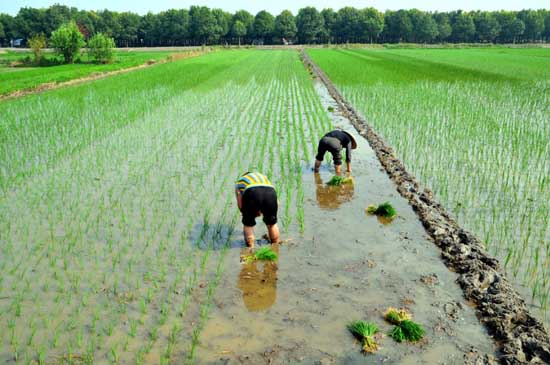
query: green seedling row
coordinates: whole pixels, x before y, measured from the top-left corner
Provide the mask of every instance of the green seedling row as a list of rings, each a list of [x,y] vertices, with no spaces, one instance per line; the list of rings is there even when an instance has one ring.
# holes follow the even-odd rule
[[[1,102],[0,159],[0,282],[0,324],[8,330],[0,332],[0,362],[109,364],[114,363],[192,363],[217,289],[229,245],[241,237],[240,216],[235,204],[233,191],[235,178],[251,168],[266,171],[276,187],[280,202],[279,221],[289,233],[305,229],[303,170],[312,164],[314,143],[331,125],[317,98],[310,80],[295,51],[241,51],[215,52],[198,58],[161,65],[83,85]]]
[[[550,50],[490,49],[431,50],[427,49],[393,50],[311,50],[307,51],[328,75],[344,96],[395,151],[397,155],[422,184],[433,190],[437,199],[457,218],[458,222],[481,239],[490,253],[498,257],[516,286],[533,305],[540,318],[548,324],[550,285],[550,157],[550,122]]]

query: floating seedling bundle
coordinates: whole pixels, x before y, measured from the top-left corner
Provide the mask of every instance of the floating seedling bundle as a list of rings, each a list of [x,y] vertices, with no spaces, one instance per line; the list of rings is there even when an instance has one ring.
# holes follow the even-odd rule
[[[397,213],[394,207],[389,202],[385,202],[377,206],[375,205],[369,205],[366,209],[366,213],[373,215],[376,215],[381,217],[390,218],[394,218],[397,214]]]
[[[425,333],[425,331],[421,325],[411,320],[412,316],[409,312],[404,309],[398,309],[391,307],[385,312],[384,316],[385,320],[395,325],[395,327],[389,332],[389,336],[399,343],[405,340],[411,342],[416,342],[422,339]]]
[[[359,320],[351,323],[347,325],[348,330],[362,343],[362,350],[365,354],[369,353],[373,353],[378,350],[378,346],[373,337],[378,331],[378,327],[373,323]]]
[[[277,253],[272,250],[272,248],[268,247],[263,247],[256,251],[255,253],[242,256],[241,257],[241,261],[245,263],[249,263],[257,260],[266,261],[273,261],[277,260],[278,256]]]
[[[344,177],[337,175],[336,175],[331,178],[331,179],[327,184],[327,185],[332,186],[339,186],[345,184],[353,184],[353,178],[351,177]]]

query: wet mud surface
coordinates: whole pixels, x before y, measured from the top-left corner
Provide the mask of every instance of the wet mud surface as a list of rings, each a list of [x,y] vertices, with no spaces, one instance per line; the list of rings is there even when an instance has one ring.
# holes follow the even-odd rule
[[[334,174],[333,167],[323,162],[320,174],[314,174],[309,166],[303,165],[302,175],[305,191],[305,233],[291,232],[282,233],[283,243],[273,248],[279,252],[278,262],[241,263],[240,257],[248,252],[242,245],[240,226],[236,231],[224,263],[224,274],[215,293],[208,321],[204,327],[196,353],[196,364],[473,364],[492,363],[497,354],[495,344],[475,315],[475,310],[464,298],[459,286],[455,285],[458,275],[448,270],[407,200],[400,196],[369,145],[336,110],[332,115],[334,125],[350,132],[356,137],[359,147],[353,154],[353,185],[330,187],[326,184]],[[393,328],[382,319],[388,306],[404,307],[412,312],[414,320],[422,324],[426,330],[426,337],[417,344],[397,343],[386,334]],[[361,346],[345,328],[348,323],[357,320],[373,321],[381,330],[377,339],[381,350],[368,356],[361,354]],[[391,201],[399,215],[390,222],[364,213],[368,204]],[[334,102],[322,84],[318,83],[316,87],[325,108]],[[257,219],[256,238],[266,232],[265,226]],[[263,239],[258,239],[257,247],[269,244]]]
[[[456,273],[456,281],[462,289],[464,298],[471,303],[480,322],[484,324],[497,347],[497,360],[503,364],[550,364],[550,337],[540,321],[530,314],[525,302],[508,281],[500,268],[497,260],[489,256],[477,238],[460,227],[456,222],[434,198],[430,190],[420,186],[414,177],[407,172],[403,164],[395,157],[391,148],[370,128],[366,122],[341,95],[328,78],[309,57],[306,53],[302,51],[302,58],[306,66],[314,76],[323,82],[331,96],[335,100],[342,115],[349,119],[359,134],[367,139],[387,174],[396,185],[399,193],[411,206],[430,238],[439,248],[443,261],[451,271]],[[481,364],[491,362],[490,353],[485,353],[474,350],[467,357],[470,361]],[[441,285],[442,279],[438,274],[437,279],[423,276],[420,283],[428,285]]]

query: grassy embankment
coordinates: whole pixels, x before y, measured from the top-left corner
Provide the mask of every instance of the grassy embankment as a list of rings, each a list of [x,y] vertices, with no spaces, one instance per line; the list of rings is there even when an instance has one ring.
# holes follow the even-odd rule
[[[72,80],[92,75],[93,74],[114,71],[133,67],[141,65],[151,61],[159,61],[165,59],[175,52],[166,51],[144,52],[135,52],[115,51],[113,63],[105,64],[96,64],[89,62],[86,55],[81,56],[83,63],[78,63],[67,65],[60,64],[51,66],[31,67],[27,67],[21,64],[22,60],[28,57],[32,57],[32,53],[10,52],[0,54],[0,95],[7,94],[15,91],[32,89],[43,84],[55,82],[58,83]],[[45,57],[54,60],[58,59],[51,54],[46,54]],[[15,67],[11,67],[12,64],[18,65]]]

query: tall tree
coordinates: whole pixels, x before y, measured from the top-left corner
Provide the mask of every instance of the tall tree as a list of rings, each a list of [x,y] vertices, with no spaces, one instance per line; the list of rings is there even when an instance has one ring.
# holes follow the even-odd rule
[[[337,36],[337,30],[336,26],[337,22],[337,14],[332,8],[322,9],[321,14],[324,21],[324,30],[322,34],[321,41],[323,42],[332,43]]]
[[[245,24],[240,20],[236,20],[233,24],[231,31],[232,35],[238,39],[238,44],[240,47],[242,37],[246,36],[247,32],[247,29]]]
[[[232,17],[231,14],[221,9],[213,9],[212,12],[213,15],[216,20],[216,26],[214,38],[217,42],[218,41],[223,38],[224,39],[229,34]]]
[[[72,20],[74,20],[75,16],[79,11],[75,8],[70,8],[64,5],[55,4],[46,9],[44,15],[44,22],[43,29],[46,35],[51,34],[51,32],[59,28],[63,24],[65,24]]]
[[[250,38],[253,36],[253,29],[254,17],[252,14],[245,10],[239,10],[234,14],[232,19],[232,23],[233,24],[237,21],[239,21],[245,26],[246,30],[245,35],[241,35],[240,37],[233,33],[233,36],[237,38],[241,38],[245,37]],[[232,29],[233,29],[233,25],[232,25]]]
[[[181,45],[191,38],[190,31],[190,18],[189,11],[185,9],[181,10],[171,9],[160,13],[158,17],[159,27],[157,32],[160,38],[158,42],[161,44],[176,45]]]
[[[525,23],[525,29],[522,38],[527,41],[537,41],[541,40],[545,27],[544,17],[542,13],[538,11],[534,10],[524,10],[519,12],[517,17]]]
[[[24,7],[19,10],[18,14],[14,17],[14,37],[18,37],[26,39],[30,38],[33,35],[41,33],[47,33],[47,29],[44,29],[44,25],[45,9],[37,9],[28,7]]]
[[[2,28],[3,35],[0,35],[0,43],[7,45],[8,45],[10,40],[14,38],[14,36],[12,30],[14,26],[14,19],[11,15],[0,13],[0,28]]]
[[[73,13],[73,18],[83,33],[89,35],[95,33],[95,21],[96,15],[92,12],[83,10],[79,11]]]
[[[340,9],[337,13],[336,29],[336,34],[340,42],[355,42],[359,36],[360,30],[360,15],[359,10],[353,7],[348,6]]]
[[[0,46],[4,43],[6,36],[2,22],[0,20]]]
[[[313,7],[306,7],[299,10],[296,20],[298,32],[298,36],[301,43],[315,43],[319,40],[319,36],[323,34],[324,28],[324,20],[320,13]]]
[[[462,12],[456,16],[455,21],[453,25],[452,37],[455,42],[471,42],[476,30],[473,18],[470,14]]]
[[[120,24],[118,20],[119,16],[118,13],[110,11],[106,9],[97,13],[98,19],[96,26],[96,31],[108,36],[113,37],[121,32],[120,28]]]
[[[275,36],[281,39],[285,39],[288,41],[293,41],[296,36],[297,32],[297,28],[295,19],[292,13],[288,10],[284,10],[275,18]]]
[[[393,42],[398,42],[409,41],[411,38],[413,29],[413,25],[409,15],[407,11],[402,9],[397,11],[387,11],[384,17],[385,23],[383,34],[386,41]]]
[[[545,12],[544,10],[545,26],[544,37],[547,42],[550,41],[550,10],[546,10]]]
[[[491,12],[476,12],[474,15],[474,20],[476,31],[476,40],[483,42],[494,42],[494,41],[500,32],[501,28],[495,15]]]
[[[421,43],[430,43],[435,40],[439,33],[438,29],[438,25],[432,16],[433,15],[423,12],[419,12],[416,17],[416,20],[414,25],[415,41]]]
[[[499,23],[501,27],[501,31],[498,38],[500,42],[505,43],[515,43],[518,37],[522,35],[525,29],[525,25],[521,20],[517,18],[515,12],[506,11],[502,11],[497,13],[497,18]]]
[[[141,21],[141,17],[137,14],[129,12],[124,12],[118,14],[118,22],[120,26],[117,28],[117,32],[113,35],[115,39],[119,45],[127,47],[134,44],[137,40],[138,31]]]
[[[371,8],[366,8],[359,11],[359,20],[358,29],[359,33],[358,36],[361,40],[365,40],[371,42],[371,43],[378,38],[383,29],[384,23],[384,18],[383,14],[374,8],[370,7]]]
[[[452,33],[452,27],[451,27],[449,18],[448,14],[444,13],[435,13],[434,12],[433,17],[437,24],[438,35],[437,36],[437,41],[442,42],[446,41],[450,36]]]
[[[275,18],[269,12],[265,11],[260,11],[256,16],[254,20],[253,27],[253,33],[255,37],[262,40],[267,43],[271,43],[275,28]]]
[[[160,21],[159,17],[151,12],[149,12],[141,17],[139,26],[137,34],[139,43],[144,46],[151,46],[159,44],[158,42],[160,35],[159,29],[160,25]]]
[[[190,26],[191,34],[195,41],[203,45],[205,45],[209,42],[211,38],[215,36],[216,32],[216,25],[217,27],[216,19],[208,7],[204,6],[191,6],[189,11],[190,19]]]

